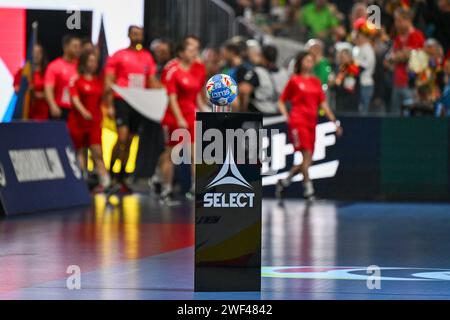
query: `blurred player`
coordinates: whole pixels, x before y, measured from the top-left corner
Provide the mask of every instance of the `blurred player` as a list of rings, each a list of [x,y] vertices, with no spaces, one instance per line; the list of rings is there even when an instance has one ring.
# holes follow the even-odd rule
[[[152,54],[143,48],[144,32],[143,27],[135,26],[130,26],[128,32],[130,43],[129,47],[118,51],[108,60],[105,70],[105,88],[107,96],[108,112],[111,117],[115,117],[118,135],[118,139],[112,151],[110,169],[111,174],[116,160],[120,160],[121,166],[121,170],[118,179],[122,186],[122,191],[129,192],[130,190],[124,182],[126,165],[128,160],[130,147],[133,138],[138,131],[141,117],[139,113],[134,109],[119,95],[112,90],[112,85],[115,84],[121,87],[134,88],[138,88],[159,87],[160,85],[155,76],[156,72],[156,67]]]
[[[96,75],[98,67],[98,57],[92,50],[91,52],[85,51],[80,58],[78,68],[78,76],[71,81],[70,90],[73,106],[73,111],[69,114],[68,121],[69,130],[76,149],[79,162],[81,168],[85,173],[87,169],[87,149],[91,151],[92,158],[94,162],[95,168],[99,176],[100,188],[98,191],[102,191],[110,186],[110,177],[105,167],[103,160],[101,141],[102,127],[102,117],[101,104],[103,96],[103,83]]]
[[[227,41],[220,51],[227,65],[226,73],[234,79],[238,85],[238,98],[233,103],[233,108],[240,112],[244,112],[248,111],[248,107],[252,91],[252,88],[248,80],[252,77],[252,72],[253,66],[244,59],[245,51],[247,50],[245,44],[240,44],[233,41]]]
[[[137,152],[135,168],[133,175],[133,183],[136,184],[145,181],[144,183],[150,183],[150,187],[154,187],[151,183],[151,177],[154,176],[158,161],[161,154],[164,150],[164,138],[161,123],[142,117],[139,132],[139,144]],[[161,78],[161,74],[165,66],[172,58],[172,47],[170,41],[166,39],[156,39],[151,42],[150,49],[156,64],[156,77],[159,81]]]
[[[172,53],[173,49],[170,41],[166,39],[156,39],[152,41],[150,46],[150,50],[153,55],[155,62],[157,66],[157,77],[161,80],[161,75],[164,68],[172,59]]]
[[[50,116],[53,119],[67,120],[70,111],[72,107],[69,91],[69,87],[70,79],[77,75],[77,64],[81,51],[81,40],[76,36],[68,34],[64,36],[62,40],[63,52],[63,56],[54,60],[49,64],[45,73],[45,78],[44,82],[45,86],[45,96],[49,106]]]
[[[49,117],[49,107],[45,98],[44,91],[44,78],[45,72],[47,65],[47,58],[42,46],[40,44],[36,44],[33,48],[33,71],[32,80],[29,87],[31,91],[31,100],[30,107],[28,115],[28,119],[33,120],[47,120]],[[20,88],[20,84],[22,77],[22,67],[15,76],[14,81],[14,89],[17,94]]]
[[[195,116],[198,98],[203,88],[206,78],[199,78],[192,69],[197,58],[197,51],[195,46],[184,41],[177,50],[179,59],[178,65],[170,69],[166,76],[166,86],[169,97],[169,105],[162,123],[166,138],[166,149],[159,159],[160,171],[163,177],[163,182],[161,194],[161,199],[166,202],[170,201],[172,191],[173,169],[173,164],[170,157],[172,148],[180,142],[171,140],[171,135],[175,130],[180,128],[187,129],[190,135],[190,140],[182,143],[189,143],[193,149],[195,126]],[[194,168],[194,161],[192,161],[192,168]],[[193,158],[194,152],[190,152]]]
[[[194,80],[201,82],[200,86],[203,86],[206,80],[206,68],[201,59],[200,56],[201,43],[199,38],[192,35],[187,35],[182,42],[182,46],[190,46],[195,57],[189,68],[189,72]],[[178,69],[182,60],[177,51],[177,56],[166,64],[161,73],[161,82],[167,86],[168,76]],[[208,111],[207,104],[206,94],[204,90],[201,90],[199,95],[197,95],[195,104],[197,109],[204,111]],[[153,190],[157,189],[156,185],[160,183],[164,180],[162,176],[163,174],[158,168],[150,180],[150,185]],[[193,196],[194,186],[194,179],[192,179],[192,185],[190,190],[187,195],[189,197]],[[165,158],[161,157],[160,161]],[[160,164],[159,168],[162,168]]]
[[[299,165],[294,165],[291,169],[287,178],[279,180],[276,187],[276,197],[281,200],[283,190],[290,185],[292,178],[296,175],[301,172],[303,176],[304,197],[307,199],[313,199],[314,195],[314,190],[312,182],[310,179],[308,170],[312,163],[312,158],[314,150],[315,136],[319,107],[324,111],[325,115],[328,119],[336,124],[336,132],[339,137],[342,133],[342,129],[329,107],[324,94],[320,80],[313,75],[314,60],[311,54],[307,52],[301,52],[297,57],[294,73],[288,82],[279,100],[279,110],[288,120],[288,127],[290,139],[293,144],[296,151],[300,151],[303,156],[303,162]],[[288,100],[293,105],[289,114],[285,105]]]
[[[191,73],[197,78],[201,79],[206,77],[206,70],[205,66],[201,60],[200,56],[201,42],[198,37],[192,35],[188,35],[183,39],[182,43],[192,46],[196,56],[194,61],[191,67]],[[168,72],[173,68],[178,66],[180,62],[179,56],[171,60],[165,65],[161,74],[161,79],[162,83],[165,83]]]

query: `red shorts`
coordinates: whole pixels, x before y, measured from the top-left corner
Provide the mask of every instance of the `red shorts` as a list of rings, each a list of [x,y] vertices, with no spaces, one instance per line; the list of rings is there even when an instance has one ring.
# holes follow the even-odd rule
[[[49,118],[49,107],[45,100],[43,99],[36,99],[33,104],[31,104],[29,112],[29,119],[32,120],[48,120]]]
[[[97,126],[93,126],[89,128],[75,128],[69,127],[69,131],[73,141],[75,149],[80,149],[89,147],[93,145],[101,145],[102,139],[102,129],[101,124]]]
[[[180,133],[181,137],[172,137],[173,132],[178,129],[180,129],[175,119],[170,117],[165,117],[161,123],[163,129],[165,142],[166,146],[173,147],[177,145],[182,141],[186,143],[184,134]],[[190,137],[187,137],[189,143],[193,143],[195,139],[195,117],[190,119],[189,118],[185,118],[188,124],[188,132]]]
[[[313,126],[309,125],[305,125],[294,122],[289,122],[288,127],[289,138],[294,147],[295,151],[309,151],[312,153],[314,152],[316,129],[315,125]]]

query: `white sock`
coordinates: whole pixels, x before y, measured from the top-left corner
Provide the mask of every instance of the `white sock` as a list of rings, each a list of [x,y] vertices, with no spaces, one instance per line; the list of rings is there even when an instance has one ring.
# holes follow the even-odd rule
[[[105,188],[109,187],[111,184],[111,179],[109,175],[110,174],[105,174],[107,175],[100,176],[99,179],[100,185],[104,187]]]
[[[158,167],[155,171],[154,175],[151,177],[151,181],[154,183],[158,183],[162,181],[162,176],[160,171]]]
[[[291,178],[287,177],[287,178],[281,180],[281,183],[283,187],[288,187],[291,183]]]
[[[303,183],[304,189],[304,196],[310,196],[314,194],[314,188],[312,182],[313,181],[308,181]]]
[[[171,193],[172,189],[172,185],[170,183],[168,184],[163,184],[162,187],[161,195],[163,196],[168,195]]]

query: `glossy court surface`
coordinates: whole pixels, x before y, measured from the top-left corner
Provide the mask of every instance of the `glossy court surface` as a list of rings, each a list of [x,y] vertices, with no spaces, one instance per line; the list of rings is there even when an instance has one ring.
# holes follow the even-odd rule
[[[450,204],[352,203],[318,201],[308,206],[304,201],[287,201],[283,209],[272,200],[263,201],[263,275],[261,292],[220,293],[193,293],[193,259],[194,230],[192,203],[186,202],[174,207],[162,207],[148,196],[127,196],[116,206],[106,206],[104,197],[98,195],[92,208],[67,210],[63,212],[40,213],[9,217],[0,217],[0,299],[450,299]],[[66,286],[67,267],[75,264],[81,268],[81,290],[68,290]],[[380,267],[381,289],[369,289],[367,267],[373,265]]]

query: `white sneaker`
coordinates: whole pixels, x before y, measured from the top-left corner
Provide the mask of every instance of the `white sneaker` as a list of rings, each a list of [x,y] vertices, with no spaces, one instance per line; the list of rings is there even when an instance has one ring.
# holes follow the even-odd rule
[[[314,197],[314,188],[312,182],[313,181],[303,182],[304,191],[303,196],[304,194],[304,198],[309,199],[315,198]]]
[[[285,188],[284,184],[282,179],[279,179],[277,183],[275,189],[275,195],[276,199],[280,202],[282,202],[283,198],[283,192]]]
[[[195,199],[195,185],[192,185],[190,189],[185,195],[188,200],[192,200]]]
[[[157,175],[153,175],[148,181],[148,184],[150,188],[150,193],[153,195],[159,195],[162,191],[162,184],[158,176]]]

